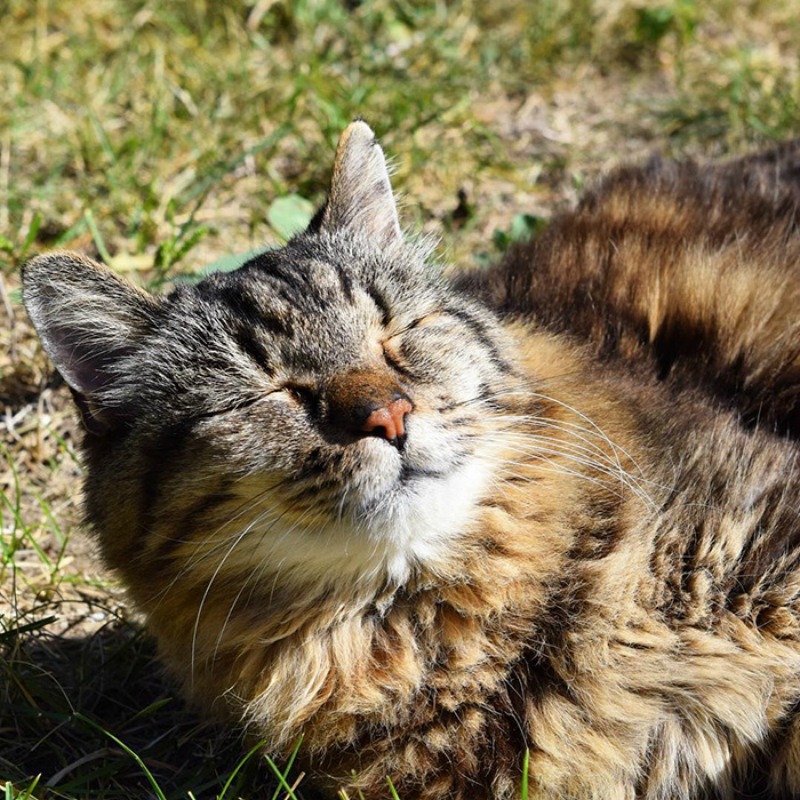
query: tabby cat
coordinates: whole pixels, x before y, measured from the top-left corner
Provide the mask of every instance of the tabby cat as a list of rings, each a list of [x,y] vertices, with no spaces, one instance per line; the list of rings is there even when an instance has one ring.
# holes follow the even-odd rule
[[[73,392],[85,426],[86,510],[107,562],[119,572],[189,698],[262,739],[270,753],[284,756],[303,734],[301,756],[324,792],[389,798],[388,777],[403,800],[519,798],[526,762],[529,798],[585,800],[728,797],[757,789],[769,797],[800,797],[800,444],[800,142],[722,166],[653,162],[615,173],[531,243],[519,245],[495,268],[445,278],[424,243],[403,238],[382,152],[367,124],[356,120],[340,138],[328,201],[306,231],[230,272],[153,297],[79,255],[60,252],[36,258],[24,271],[24,302],[49,354]]]

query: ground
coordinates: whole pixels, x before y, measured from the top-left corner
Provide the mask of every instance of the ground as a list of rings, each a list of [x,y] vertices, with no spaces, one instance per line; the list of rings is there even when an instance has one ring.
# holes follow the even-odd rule
[[[19,267],[29,256],[57,247],[81,250],[152,289],[208,266],[225,269],[236,255],[282,241],[322,201],[338,133],[357,114],[369,121],[392,159],[406,229],[438,237],[441,260],[473,270],[498,257],[513,236],[530,235],[615,163],[643,159],[655,151],[682,157],[726,157],[800,133],[800,21],[794,0],[661,0],[552,0],[481,3],[334,0],[158,3],[141,0],[85,0],[77,7],[65,0],[0,0],[4,39],[0,44],[0,438],[0,783],[9,798],[286,797],[270,765],[252,756],[233,777],[242,749],[238,741],[205,726],[182,706],[160,672],[149,641],[80,526],[80,463],[69,393],[44,356],[19,301]],[[312,796],[301,781],[297,797]]]

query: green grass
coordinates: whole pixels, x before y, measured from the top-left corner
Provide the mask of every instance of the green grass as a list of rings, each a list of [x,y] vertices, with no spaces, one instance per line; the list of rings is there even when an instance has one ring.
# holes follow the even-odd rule
[[[536,232],[557,205],[569,202],[604,167],[654,151],[693,155],[734,153],[800,132],[800,20],[793,0],[613,0],[500,0],[496,3],[389,0],[346,4],[335,0],[158,3],[141,0],[85,0],[78,8],[65,0],[1,0],[0,86],[0,449],[0,787],[7,798],[274,798],[313,795],[294,775],[276,776],[274,768],[233,738],[207,727],[183,706],[159,672],[150,643],[78,529],[80,469],[68,394],[43,357],[19,304],[18,268],[30,255],[54,247],[79,248],[142,283],[157,287],[179,273],[195,274],[206,264],[229,269],[239,255],[280,241],[323,199],[337,135],[352,117],[362,114],[378,133],[395,166],[394,182],[405,198],[402,215],[409,228],[440,236],[442,256],[467,267],[488,263],[515,237]]]

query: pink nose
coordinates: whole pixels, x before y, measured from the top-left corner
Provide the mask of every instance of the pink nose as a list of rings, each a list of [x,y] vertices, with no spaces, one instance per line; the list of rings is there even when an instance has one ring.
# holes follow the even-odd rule
[[[413,406],[408,399],[400,398],[393,401],[386,406],[372,411],[362,425],[362,431],[369,433],[383,428],[383,436],[390,441],[401,439],[405,436],[404,423],[405,416],[412,411]]]

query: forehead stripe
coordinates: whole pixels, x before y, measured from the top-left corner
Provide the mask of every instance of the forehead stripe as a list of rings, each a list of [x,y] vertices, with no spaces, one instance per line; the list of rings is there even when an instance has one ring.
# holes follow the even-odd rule
[[[274,375],[275,371],[266,349],[250,327],[240,326],[234,331],[234,339],[240,350],[246,355],[264,372],[271,377]]]

